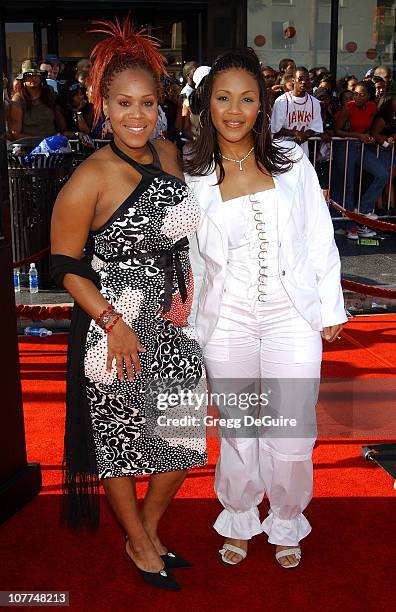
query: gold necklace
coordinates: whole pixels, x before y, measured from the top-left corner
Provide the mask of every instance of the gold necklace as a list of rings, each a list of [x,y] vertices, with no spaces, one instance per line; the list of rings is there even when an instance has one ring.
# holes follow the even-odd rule
[[[245,156],[239,160],[229,158],[221,154],[223,159],[224,159],[231,162],[238,163],[239,165],[239,170],[241,171],[243,170],[242,165],[242,164],[250,155],[253,151],[254,149],[254,145]]]

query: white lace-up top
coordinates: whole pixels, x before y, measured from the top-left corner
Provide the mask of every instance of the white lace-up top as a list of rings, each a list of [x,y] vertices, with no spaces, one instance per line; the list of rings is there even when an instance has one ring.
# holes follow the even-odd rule
[[[235,298],[245,298],[254,310],[256,301],[265,302],[274,291],[278,293],[281,284],[279,280],[278,256],[277,215],[277,194],[275,188],[268,190],[235,198],[223,202],[224,217],[228,238],[228,252],[227,271],[224,300]]]

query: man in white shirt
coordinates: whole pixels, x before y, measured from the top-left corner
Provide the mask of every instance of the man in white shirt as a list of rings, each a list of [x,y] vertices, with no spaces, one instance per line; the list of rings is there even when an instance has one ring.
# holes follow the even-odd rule
[[[271,130],[274,136],[295,140],[300,145],[308,156],[308,138],[315,135],[323,133],[323,125],[321,115],[321,109],[319,101],[314,97],[308,93],[309,81],[309,74],[307,69],[303,67],[297,67],[294,73],[293,82],[293,90],[282,95],[276,99],[273,107],[271,119]]]
[[[193,75],[195,71],[199,65],[196,61],[189,61],[184,65],[183,70],[183,76],[186,82],[185,86],[181,90],[180,94],[183,98],[187,99],[194,89]]]

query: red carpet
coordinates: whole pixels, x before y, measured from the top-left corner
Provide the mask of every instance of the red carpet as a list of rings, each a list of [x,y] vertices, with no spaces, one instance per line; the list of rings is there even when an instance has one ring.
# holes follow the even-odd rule
[[[213,494],[213,472],[217,450],[216,440],[209,440],[210,456],[209,466],[191,472],[163,522],[163,539],[195,562],[193,570],[179,570],[176,575],[183,587],[180,593],[163,592],[145,586],[123,551],[122,537],[103,499],[101,528],[97,534],[74,534],[61,525],[59,519],[59,499],[64,409],[66,336],[57,335],[47,339],[20,338],[20,348],[26,433],[29,461],[40,461],[43,475],[43,492],[31,503],[0,527],[0,547],[3,567],[0,577],[0,590],[69,590],[72,610],[124,611],[188,609],[192,611],[227,610],[333,610],[363,611],[375,606],[388,605],[394,598],[393,590],[395,493],[390,478],[380,469],[364,461],[360,454],[360,443],[370,438],[380,439],[392,427],[368,427],[369,420],[350,429],[345,415],[349,406],[342,400],[343,388],[338,380],[325,381],[318,411],[319,423],[323,423],[322,437],[315,450],[315,497],[305,514],[313,525],[313,533],[302,543],[303,563],[297,570],[285,571],[273,560],[273,547],[261,536],[254,539],[245,562],[236,567],[226,566],[219,561],[217,551],[222,539],[210,528],[220,508]],[[322,375],[327,379],[341,378],[382,379],[377,381],[360,380],[358,385],[374,385],[371,389],[379,401],[385,384],[396,376],[396,315],[357,318],[349,323],[343,339],[326,348]],[[335,385],[336,395],[330,400],[326,385]],[[139,481],[138,491],[141,496],[146,486],[145,478]],[[384,410],[390,402],[385,392]],[[265,501],[262,508],[263,517],[267,506]],[[338,433],[338,440],[329,438]]]

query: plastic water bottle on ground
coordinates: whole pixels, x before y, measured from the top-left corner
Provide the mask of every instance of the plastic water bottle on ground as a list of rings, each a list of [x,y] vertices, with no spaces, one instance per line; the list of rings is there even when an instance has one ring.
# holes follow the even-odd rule
[[[52,335],[52,331],[42,327],[40,328],[28,326],[24,330],[24,334],[28,336],[36,336],[43,337]]]
[[[36,293],[39,291],[38,284],[38,273],[34,263],[30,263],[29,278],[29,287],[30,293]]]
[[[21,291],[20,280],[20,274],[19,269],[14,269],[13,274],[14,289],[15,293],[19,293]]]

